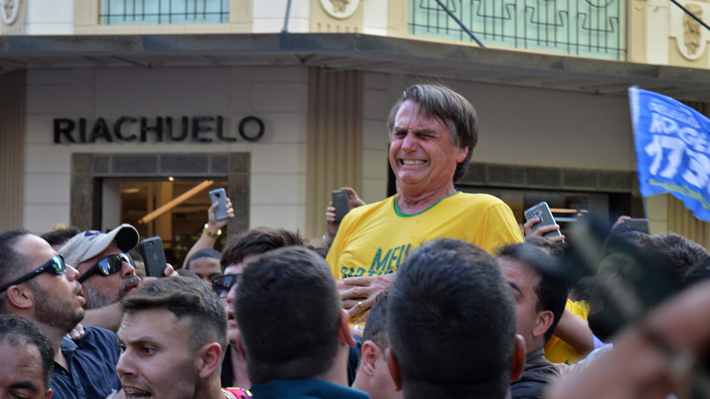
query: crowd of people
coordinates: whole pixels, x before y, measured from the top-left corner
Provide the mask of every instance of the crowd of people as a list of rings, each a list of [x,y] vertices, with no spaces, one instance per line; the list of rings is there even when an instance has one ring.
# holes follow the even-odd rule
[[[478,138],[476,111],[466,99],[443,85],[420,84],[409,87],[391,109],[388,125],[390,138],[389,159],[397,182],[397,195],[366,205],[351,188],[344,187],[350,210],[341,222],[335,222],[335,208],[328,206],[323,239],[303,239],[298,233],[276,228],[256,228],[232,236],[221,253],[213,248],[227,220],[215,220],[215,204],[208,210],[208,223],[182,265],[165,265],[162,278],[147,277],[137,246],[141,237],[134,227],[125,223],[108,232],[64,229],[37,236],[23,229],[0,232],[0,398],[89,399],[118,398],[220,398],[417,399],[426,397],[503,399],[552,398],[707,397],[707,355],[710,344],[710,253],[700,245],[672,232],[654,235],[621,231],[626,216],[594,240],[593,234],[547,239],[542,235],[560,226],[531,229],[540,219],[518,225],[508,205],[492,195],[459,193],[453,184],[465,174]]]

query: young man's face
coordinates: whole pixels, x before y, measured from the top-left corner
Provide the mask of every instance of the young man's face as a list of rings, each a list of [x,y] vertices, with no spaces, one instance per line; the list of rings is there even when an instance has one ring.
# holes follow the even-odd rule
[[[15,346],[8,344],[4,339],[0,344],[0,387],[0,398],[4,399],[9,398],[44,399],[49,399],[51,396],[51,389],[46,391],[41,357],[39,349],[35,345],[21,346],[22,345]]]
[[[191,319],[187,317],[180,319],[167,309],[153,309],[126,314],[118,331],[118,338],[122,353],[116,368],[122,383],[126,398],[179,399],[193,397],[199,382],[198,370],[196,366],[195,355],[189,343],[189,337],[192,331]]]
[[[528,353],[536,349],[540,346],[540,342],[534,342],[536,338],[533,332],[540,321],[538,315],[537,309],[538,297],[534,290],[536,286],[540,283],[541,277],[533,272],[529,267],[515,260],[503,257],[499,259],[499,263],[504,274],[509,282],[516,300],[517,316],[517,333],[524,337],[526,345],[526,349]]]

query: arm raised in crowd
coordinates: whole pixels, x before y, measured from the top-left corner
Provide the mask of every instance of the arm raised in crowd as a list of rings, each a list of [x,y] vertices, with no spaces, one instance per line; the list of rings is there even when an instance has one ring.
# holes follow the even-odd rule
[[[325,238],[326,244],[330,245],[333,241],[337,233],[340,223],[335,221],[335,208],[331,201],[326,209],[326,229]],[[341,191],[346,192],[348,201],[349,210],[365,205],[365,202],[360,199],[355,190],[350,187],[341,187]]]
[[[198,251],[205,248],[213,248],[218,237],[217,232],[221,230],[222,227],[226,226],[229,220],[234,217],[234,212],[231,201],[228,197],[227,200],[227,211],[228,219],[220,220],[221,221],[216,220],[215,211],[219,203],[214,203],[208,210],[208,219],[207,226],[198,240],[188,252],[182,265],[182,269],[187,267],[187,263],[191,256]],[[211,235],[205,230],[209,230],[212,235]]]

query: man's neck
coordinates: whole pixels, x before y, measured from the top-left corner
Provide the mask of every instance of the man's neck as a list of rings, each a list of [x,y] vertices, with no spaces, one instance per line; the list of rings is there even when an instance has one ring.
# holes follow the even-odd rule
[[[456,190],[452,181],[450,184],[432,191],[421,192],[417,190],[413,190],[398,184],[397,189],[398,196],[397,200],[397,204],[400,210],[406,214],[413,214],[421,212],[427,209],[439,201],[452,195],[456,194]]]
[[[68,364],[61,350],[61,345],[64,334],[56,328],[45,325],[37,322],[33,320],[38,329],[52,342],[54,349],[54,361],[60,365],[67,370],[69,369]]]
[[[221,387],[219,376],[217,373],[213,373],[206,381],[204,380],[202,381],[195,391],[194,399],[225,399],[225,394]]]
[[[341,344],[336,358],[332,366],[329,370],[322,374],[314,377],[315,378],[327,381],[333,383],[348,387],[347,369],[348,365],[347,363],[349,354],[349,346],[345,344]]]
[[[230,359],[232,363],[233,376],[232,385],[233,387],[237,387],[245,389],[250,389],[251,383],[248,377],[246,362],[245,361],[233,345],[230,345]]]

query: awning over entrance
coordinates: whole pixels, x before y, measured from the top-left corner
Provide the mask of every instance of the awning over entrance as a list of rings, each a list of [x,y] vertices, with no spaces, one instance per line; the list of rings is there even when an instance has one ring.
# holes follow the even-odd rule
[[[179,35],[107,35],[85,36],[0,36],[0,73],[20,69],[43,68],[105,68],[135,66],[149,68],[162,68],[178,66],[287,65],[319,66],[332,71],[355,69],[367,71],[408,74],[556,90],[565,90],[605,95],[625,95],[629,86],[636,85],[683,100],[710,102],[710,70],[660,65],[652,65],[495,49],[389,37],[345,33],[341,34],[201,34]]]

